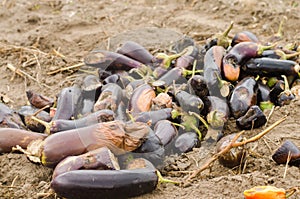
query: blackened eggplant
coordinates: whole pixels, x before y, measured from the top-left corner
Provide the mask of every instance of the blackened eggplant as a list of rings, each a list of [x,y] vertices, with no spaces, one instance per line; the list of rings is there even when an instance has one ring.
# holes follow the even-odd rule
[[[115,112],[116,111],[119,104],[123,98],[123,93],[121,87],[118,85],[113,83],[109,83],[109,84],[104,85],[101,90],[101,93],[94,106],[94,111],[103,110],[103,109],[107,109],[111,110]]]
[[[281,106],[290,104],[291,101],[295,99],[295,97],[291,90],[290,90],[288,81],[286,76],[284,75],[282,75],[282,76],[284,80],[284,91],[283,91],[278,95],[277,102],[278,105]]]
[[[235,147],[237,148],[232,148],[226,153],[219,157],[219,163],[226,167],[231,168],[235,167],[242,164],[244,161],[246,157],[246,150],[242,147]],[[230,134],[220,139],[217,143],[216,147],[216,151],[217,153],[221,151],[229,145],[232,141],[232,139],[237,135],[235,134]],[[236,142],[238,142],[242,141],[242,136],[241,138],[240,136]]]
[[[263,57],[264,58],[257,58],[251,59],[246,63],[242,66],[243,72],[247,73],[247,74],[264,76],[271,77],[280,77],[281,75],[285,75],[290,76],[288,75],[296,76],[298,75],[300,68],[299,64],[293,61],[289,60],[282,60]]]
[[[286,164],[289,158],[290,158],[288,164],[291,165],[299,167],[300,163],[300,150],[292,141],[288,140],[287,140],[273,153],[272,158],[277,164]]]
[[[175,143],[174,142],[175,150],[180,153],[185,153],[190,151],[194,148],[200,147],[200,142],[196,133],[194,132],[187,132],[182,134],[177,137]]]
[[[189,89],[189,93],[194,94],[202,99],[207,96],[208,96],[209,92],[207,84],[205,79],[204,76],[200,75],[194,75],[188,80],[187,84]]]
[[[80,96],[81,96],[81,89],[78,87],[74,85],[75,86],[63,88],[59,94],[58,96],[57,103],[57,108],[54,116],[52,119],[53,121],[59,119],[70,119],[73,115],[74,117],[75,110],[78,104]]]
[[[86,198],[93,199],[97,199],[100,197],[104,199],[118,198],[122,199],[141,195],[153,191],[156,187],[158,183],[158,178],[155,167],[148,161],[144,168],[133,169],[129,170],[81,170],[71,171],[58,176],[51,182],[51,187],[58,195],[66,198],[79,199]]]
[[[139,68],[145,65],[138,61],[137,61],[126,56],[118,53],[109,51],[101,50],[94,50],[87,54],[84,59],[84,63],[88,66],[99,68],[103,70],[111,71],[122,70],[129,70],[133,68]]]
[[[239,43],[244,42],[252,42],[259,43],[259,40],[255,34],[249,31],[243,31],[236,33],[233,38],[231,44],[232,47]]]
[[[144,64],[148,64],[152,63],[153,57],[153,55],[141,45],[133,41],[127,41],[118,48],[116,52],[124,55],[140,62]]]
[[[229,104],[231,111],[232,114],[236,119],[244,115],[251,106],[256,104],[257,100],[257,88],[258,88],[256,80],[252,77],[246,77],[237,84],[233,91],[229,101]]]
[[[248,130],[253,128],[257,128],[262,126],[266,123],[267,119],[265,115],[261,109],[256,105],[252,106],[251,106],[245,114],[246,115],[244,115],[236,120],[236,123],[239,128],[242,129]]]

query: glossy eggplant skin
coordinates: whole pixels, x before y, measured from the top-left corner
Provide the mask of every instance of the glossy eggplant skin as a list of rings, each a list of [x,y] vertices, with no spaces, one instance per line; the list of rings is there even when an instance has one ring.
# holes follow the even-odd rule
[[[236,85],[230,97],[229,104],[233,117],[237,119],[238,118],[244,115],[251,106],[256,104],[257,100],[257,90],[258,88],[256,80],[252,77],[246,77]]]
[[[141,195],[152,191],[156,188],[158,181],[155,168],[147,168],[128,170],[81,170],[71,171],[58,176],[51,182],[51,188],[59,195],[66,198],[75,199],[96,199],[101,198],[105,199],[118,198],[122,199]]]
[[[103,70],[111,71],[122,70],[127,70],[127,71],[133,68],[139,68],[143,66],[143,64],[142,63],[128,57],[124,55],[114,52],[102,50],[95,50],[91,52],[84,58],[84,63],[89,66],[99,68]]]
[[[251,59],[245,63],[242,67],[244,73],[252,75],[257,75],[269,77],[279,77],[282,75],[293,76],[297,76],[300,69],[300,65],[295,62],[290,60],[282,60],[264,57],[260,58],[255,58]]]
[[[260,127],[266,123],[267,119],[262,110],[256,105],[252,106],[251,106],[245,114],[246,115],[244,115],[236,120],[236,122],[237,126],[241,129],[247,130]]]
[[[159,81],[164,83],[164,86],[170,86],[173,82],[174,80],[175,82],[176,83],[182,83],[186,82],[186,79],[184,78],[182,72],[183,74],[183,68],[178,67],[174,67],[176,68],[173,68],[168,71],[158,79]]]
[[[57,109],[55,114],[53,118],[52,117],[52,121],[54,121],[58,119],[65,119],[67,120],[74,116],[75,110],[79,101],[79,99],[81,95],[81,90],[80,88],[76,86],[71,86],[73,87],[67,87],[62,89],[58,96],[57,103]]]
[[[113,115],[115,115],[113,111],[107,109],[103,109],[90,114],[90,115],[83,117],[79,119],[73,120],[57,120],[53,121],[50,129],[50,133],[56,133],[62,131],[70,130],[73,129],[80,128],[98,123],[102,122],[106,122],[113,121],[115,116]]]

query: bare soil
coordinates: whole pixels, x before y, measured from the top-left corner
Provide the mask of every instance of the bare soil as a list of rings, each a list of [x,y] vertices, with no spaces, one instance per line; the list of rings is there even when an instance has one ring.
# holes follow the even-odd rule
[[[242,30],[249,30],[255,33],[262,40],[275,33],[283,16],[287,17],[288,21],[284,25],[284,42],[300,41],[300,7],[297,1],[287,0],[236,0],[232,1],[222,0],[215,1],[211,0],[191,1],[187,0],[166,1],[156,0],[124,0],[120,1],[108,0],[99,1],[95,0],[32,1],[12,0],[1,0],[0,21],[1,26],[0,37],[0,99],[15,109],[27,103],[25,91],[30,89],[53,98],[64,87],[72,84],[79,73],[74,69],[49,75],[48,73],[57,69],[78,64],[89,51],[95,48],[115,50],[119,43],[126,40],[133,40],[139,42],[150,50],[165,49],[173,42],[177,40],[183,35],[187,35],[193,38],[199,45],[203,45],[206,39],[216,33],[221,32],[234,20],[235,25],[230,35]],[[190,186],[185,188],[169,184],[161,185],[153,192],[136,198],[243,198],[243,191],[257,185],[272,185],[286,189],[300,185],[300,175],[299,168],[291,166],[277,165],[271,158],[272,153],[283,141],[288,139],[300,146],[300,101],[296,100],[289,105],[276,108],[269,121],[269,125],[287,114],[287,120],[257,142],[247,145],[249,151],[244,168],[227,169],[217,162],[208,170],[204,171],[198,179]],[[50,190],[52,169],[31,163],[23,154],[11,153],[0,155],[0,198],[55,198],[55,195],[45,196]],[[168,157],[168,166],[163,173],[168,179],[181,180],[188,176],[188,171],[192,171],[203,164],[214,152],[211,148],[204,145],[184,155]],[[33,79],[19,75],[7,68],[8,63],[30,75]],[[245,137],[251,137],[267,127],[245,132]],[[239,132],[232,122],[226,130],[228,132]],[[300,198],[299,192],[290,198]],[[170,173],[170,164],[172,169]]]

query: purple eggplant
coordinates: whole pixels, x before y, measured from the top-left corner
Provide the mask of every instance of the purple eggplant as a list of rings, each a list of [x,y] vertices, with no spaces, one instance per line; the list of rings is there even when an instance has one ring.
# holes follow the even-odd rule
[[[153,59],[154,59],[152,54],[142,46],[139,44],[133,41],[127,41],[118,48],[116,52],[124,55],[140,62],[144,64],[148,64],[152,63]]]
[[[3,103],[0,103],[0,127],[5,127],[12,128],[23,129],[25,128],[23,123],[20,117],[15,111],[11,109]]]
[[[252,105],[256,105],[257,101],[257,88],[258,88],[256,80],[252,77],[246,77],[241,81],[237,84],[233,91],[229,101],[229,104],[231,111],[232,114],[236,119],[244,115],[247,111]]]
[[[285,164],[288,162],[289,165],[291,165],[299,167],[300,165],[300,151],[299,147],[295,145],[292,141],[288,140],[287,140],[273,153],[272,158],[277,164]]]
[[[40,109],[45,107],[47,106],[52,107],[54,103],[54,100],[50,98],[34,92],[30,90],[29,90],[27,91],[26,92],[26,93],[28,100],[32,106],[33,106]]]
[[[143,112],[138,113],[134,118],[134,120],[138,122],[142,122],[147,123],[147,124],[152,126],[157,125],[155,124],[161,120],[163,120],[170,119],[171,117],[172,108],[166,108],[162,109],[153,111]]]
[[[101,50],[94,50],[87,54],[84,59],[84,63],[88,66],[99,68],[103,70],[111,71],[122,70],[129,70],[133,68],[139,68],[145,66],[141,62],[137,61],[126,56],[118,53],[109,51]]]
[[[192,132],[187,132],[182,134],[177,137],[175,143],[174,142],[175,150],[180,153],[185,153],[190,151],[194,148],[200,147],[200,142],[196,133]]]
[[[244,31],[236,33],[232,39],[231,44],[232,47],[239,43],[244,42],[250,42],[259,43],[259,40],[255,34],[249,31]]]
[[[159,120],[154,127],[154,132],[157,137],[158,137],[162,144],[164,146],[168,145],[177,135],[178,134],[177,130],[173,124],[168,120]]]
[[[202,99],[207,96],[209,95],[209,90],[205,79],[204,76],[198,75],[194,75],[188,80],[187,85],[188,83],[189,93],[194,94]]]

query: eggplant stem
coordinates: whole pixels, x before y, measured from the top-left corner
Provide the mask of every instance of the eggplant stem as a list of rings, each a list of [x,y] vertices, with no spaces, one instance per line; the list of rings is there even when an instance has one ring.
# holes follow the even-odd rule
[[[260,77],[258,74],[257,77],[256,76],[255,81],[258,81]]]
[[[266,50],[269,50],[273,48],[278,44],[276,42],[272,44],[267,46],[262,45],[258,45],[258,47],[257,54],[260,55]]]
[[[197,63],[197,62],[196,58],[193,63],[192,74],[192,79],[194,77]]]
[[[30,115],[30,118],[37,122],[41,124],[45,127],[45,133],[49,135],[50,135],[50,130],[53,123],[54,122],[46,122],[40,119],[39,119],[36,117],[32,115],[31,117]]]
[[[286,76],[285,75],[281,75],[284,80],[285,85],[284,88],[284,92],[286,92],[290,90],[288,81]]]
[[[164,178],[158,170],[156,170],[156,174],[158,177],[158,182],[161,183],[170,183],[178,185],[181,183],[179,182]]]
[[[192,75],[192,76],[196,73],[203,73],[203,70],[192,70],[192,71],[182,68],[182,76],[187,77],[185,76]]]
[[[181,127],[184,131],[185,130],[185,126],[184,125],[172,122],[170,123],[173,124],[175,126]]]
[[[192,115],[193,115],[199,119],[204,125],[208,130],[209,126],[208,124],[203,117],[202,117],[198,114],[194,112],[189,111],[189,114]]]
[[[229,33],[233,27],[234,22],[232,20],[228,28],[224,31],[222,35],[223,37],[227,37]]]
[[[283,25],[287,18],[285,17],[287,16],[284,16],[279,25],[277,33],[274,34],[275,37],[279,37],[281,39],[283,36]]]
[[[51,108],[49,107],[51,106],[47,105],[42,108],[38,110],[34,113],[33,114],[32,116],[35,116],[47,108]]]
[[[193,124],[190,124],[190,128],[194,130],[198,135],[198,138],[201,142],[202,138],[202,134],[200,130],[199,131],[198,127]]]
[[[296,57],[296,56],[300,55],[300,52],[296,52],[294,53],[288,54],[284,53],[284,59],[286,60]]]
[[[128,116],[130,120],[130,121],[135,122],[135,119],[128,109],[126,109],[126,113]]]
[[[159,53],[155,56],[159,59],[163,59],[162,63],[164,68],[168,69],[170,67],[171,63],[173,60],[178,58],[179,57],[180,57],[185,54],[188,50],[189,49],[185,49],[181,52],[176,54],[170,55],[168,55],[164,53]]]
[[[287,190],[286,191],[286,196],[284,197],[288,198],[292,196],[293,194],[294,196],[294,192],[295,194],[298,190],[299,192],[299,187],[293,187]]]

